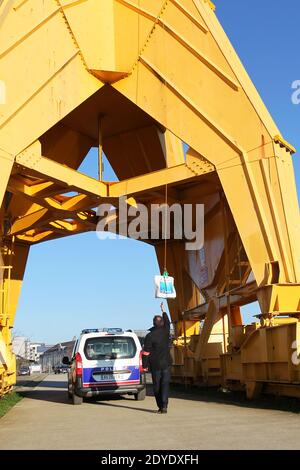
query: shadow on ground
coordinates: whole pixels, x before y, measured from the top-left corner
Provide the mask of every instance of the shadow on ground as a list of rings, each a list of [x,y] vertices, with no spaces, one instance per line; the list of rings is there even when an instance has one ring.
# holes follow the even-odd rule
[[[38,387],[41,388],[59,388],[64,389],[64,392],[67,388],[67,376],[65,376],[65,380],[55,381],[48,380],[44,380],[38,384]]]
[[[215,403],[246,408],[259,409],[280,410],[300,414],[300,400],[295,398],[266,396],[262,396],[258,399],[249,401],[243,392],[229,392],[225,393],[216,388],[190,388],[186,389],[183,385],[172,385],[170,388],[170,399],[190,400],[197,401],[204,403]],[[67,394],[67,387],[65,381],[54,382],[46,380],[38,385],[39,389],[27,390],[20,392],[24,397],[32,399],[73,405]],[[134,398],[130,396],[121,397],[120,396],[109,396],[85,399],[84,401],[91,404],[124,408],[153,414],[153,410],[146,409],[129,405],[129,402],[135,402]],[[155,410],[155,402],[151,385],[147,384],[147,396],[153,397],[153,407]]]
[[[181,398],[185,400],[194,400],[209,403],[216,403],[247,408],[276,410],[294,412],[292,413],[300,414],[300,400],[297,398],[273,396],[269,395],[262,395],[258,399],[252,400],[246,399],[246,392],[230,391],[225,392],[218,388],[205,388],[191,387],[187,388],[183,385],[171,385],[170,398]]]
[[[35,386],[43,380],[46,376],[46,374],[32,374],[34,375],[21,376],[17,376],[16,387],[27,387],[29,388]]]

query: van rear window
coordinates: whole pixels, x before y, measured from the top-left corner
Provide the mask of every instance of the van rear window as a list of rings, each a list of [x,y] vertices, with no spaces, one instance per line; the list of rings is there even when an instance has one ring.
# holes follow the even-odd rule
[[[93,337],[86,340],[84,348],[84,353],[87,359],[90,360],[133,358],[136,353],[136,346],[134,341],[132,337],[110,336],[104,336],[102,337]]]

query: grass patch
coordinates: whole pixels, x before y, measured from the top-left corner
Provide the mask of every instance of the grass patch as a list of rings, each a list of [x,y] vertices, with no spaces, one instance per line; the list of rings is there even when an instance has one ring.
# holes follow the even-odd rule
[[[4,416],[13,406],[21,400],[22,400],[23,396],[19,393],[15,392],[11,392],[0,399],[0,418]]]

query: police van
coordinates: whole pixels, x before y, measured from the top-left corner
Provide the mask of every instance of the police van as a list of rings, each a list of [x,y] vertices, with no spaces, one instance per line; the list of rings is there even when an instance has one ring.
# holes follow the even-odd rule
[[[124,331],[119,328],[109,328],[105,329],[89,329],[83,330],[79,338],[75,343],[71,360],[67,357],[63,357],[63,363],[69,365],[68,380],[68,395],[72,400],[74,405],[78,405],[82,403],[84,397],[89,397],[114,394],[121,395],[129,394],[134,396],[136,400],[144,400],[146,395],[146,383],[145,372],[142,366],[142,350],[140,342],[136,334],[130,331]]]

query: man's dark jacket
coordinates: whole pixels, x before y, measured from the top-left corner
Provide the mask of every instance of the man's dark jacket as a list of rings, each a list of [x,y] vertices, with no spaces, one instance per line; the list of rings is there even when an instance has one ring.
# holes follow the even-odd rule
[[[162,316],[164,321],[164,325],[157,327],[155,326],[150,329],[150,333],[146,336],[143,349],[145,354],[150,353],[147,355],[143,355],[143,368],[148,368],[149,367],[151,371],[159,370],[163,370],[169,367],[172,363],[172,359],[170,353],[170,322],[167,314],[164,312]]]

